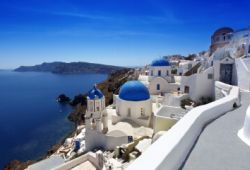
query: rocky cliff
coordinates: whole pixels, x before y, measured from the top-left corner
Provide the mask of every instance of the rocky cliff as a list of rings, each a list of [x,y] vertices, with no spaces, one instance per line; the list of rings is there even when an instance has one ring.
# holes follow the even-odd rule
[[[83,62],[73,62],[69,63],[61,62],[53,62],[51,63],[43,63],[39,65],[31,66],[22,66],[14,70],[14,71],[21,72],[27,72],[31,71],[38,72],[49,72],[59,74],[70,74],[89,73],[103,73],[110,74],[111,72],[121,70],[125,68],[116,66],[99,64]]]
[[[106,80],[98,84],[97,85],[97,86],[103,93],[105,97],[106,105],[106,106],[112,104],[113,102],[113,94],[118,94],[120,88],[122,84],[129,80],[136,79],[138,79],[137,78],[133,69],[125,69],[121,70],[111,73]],[[70,120],[76,123],[76,125],[83,124],[84,122],[84,117],[86,109],[86,102],[78,102],[80,103],[74,102],[75,108],[73,112],[71,114],[70,112],[69,118]],[[86,99],[87,94],[83,94],[82,96]],[[78,95],[74,98],[78,98],[78,97],[82,95]]]

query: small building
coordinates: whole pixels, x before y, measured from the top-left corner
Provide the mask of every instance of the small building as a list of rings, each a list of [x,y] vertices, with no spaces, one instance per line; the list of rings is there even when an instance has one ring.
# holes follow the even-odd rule
[[[212,62],[214,70],[214,80],[216,81],[220,81],[226,83],[226,84],[235,85],[237,84],[237,76],[235,64],[235,59],[231,56],[230,51],[225,49],[226,48],[220,48],[219,50],[218,48],[212,56],[213,60]]]
[[[238,30],[234,30],[231,28],[227,27],[223,27],[215,31],[211,37],[210,54],[211,55],[219,48],[227,47],[235,49],[234,50],[234,52],[236,57],[249,56],[250,52],[250,27],[245,28]]]
[[[149,126],[150,120],[152,113],[152,105],[150,95],[148,90],[146,86],[139,81],[129,81],[122,85],[120,89],[118,97],[117,95],[115,100],[116,108],[116,115],[113,115],[112,122],[116,123],[125,119],[129,119],[142,126]]]
[[[174,83],[174,78],[172,73],[172,69],[171,65],[169,61],[165,59],[158,59],[153,61],[149,67],[148,71],[148,75],[140,75],[138,79],[145,85],[146,85],[151,95],[162,95],[165,93],[176,91],[177,91],[178,87],[178,85]]]
[[[111,150],[115,148],[115,147],[129,142],[129,136],[120,131],[113,131],[109,132],[108,129],[108,118],[106,109],[105,104],[105,97],[101,91],[95,86],[94,86],[92,90],[89,91],[87,98],[87,108],[85,116],[86,137],[85,142],[86,147],[85,151],[90,151],[97,148],[101,148],[107,150]]]
[[[171,90],[171,86],[168,84],[171,83],[173,81],[172,78],[171,67],[170,62],[165,59],[159,59],[152,61],[152,62],[149,68],[149,79],[148,77],[149,83],[149,87],[150,94],[159,94],[164,93]]]
[[[224,28],[220,28],[215,31],[211,37],[210,54],[211,54],[216,51],[217,48],[219,48],[223,47],[228,44],[229,44],[229,43],[232,38],[232,37],[234,30],[232,28],[226,27],[222,27]]]
[[[107,118],[105,106],[105,98],[101,91],[95,86],[90,90],[87,97],[87,108],[85,116],[86,130],[90,129],[94,129],[100,132],[105,131],[107,131]]]

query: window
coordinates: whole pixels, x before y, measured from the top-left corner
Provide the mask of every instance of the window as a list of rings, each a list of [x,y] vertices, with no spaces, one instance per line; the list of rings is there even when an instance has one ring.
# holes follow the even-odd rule
[[[126,116],[131,117],[131,108],[128,108],[128,115]]]
[[[157,84],[157,90],[160,90],[160,84]]]
[[[145,113],[144,108],[141,108],[141,117],[145,117]]]
[[[153,70],[151,70],[151,76],[153,76]]]
[[[208,74],[208,79],[213,79],[213,74]]]
[[[161,76],[161,70],[158,70],[158,76]]]
[[[185,86],[184,89],[184,93],[189,93],[189,86]]]
[[[248,53],[250,53],[250,46],[249,44]]]
[[[99,107],[98,108],[97,106],[96,111],[99,111]]]
[[[169,75],[169,71],[167,69],[167,77]]]

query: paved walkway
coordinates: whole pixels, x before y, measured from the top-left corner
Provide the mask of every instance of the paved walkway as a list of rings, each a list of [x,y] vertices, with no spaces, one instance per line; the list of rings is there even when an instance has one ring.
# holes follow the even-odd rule
[[[237,136],[238,130],[242,128],[244,122],[246,111],[250,103],[250,93],[242,92],[241,95],[242,103],[241,107],[229,112],[217,119],[211,123],[205,128],[201,134],[189,156],[186,161],[183,167],[184,170],[195,170],[193,169],[202,170],[250,170],[250,147],[241,141]]]

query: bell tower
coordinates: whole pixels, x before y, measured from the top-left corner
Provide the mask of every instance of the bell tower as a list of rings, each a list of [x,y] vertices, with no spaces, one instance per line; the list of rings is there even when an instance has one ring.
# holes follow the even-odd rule
[[[86,130],[93,129],[91,130],[95,130],[99,132],[102,132],[107,129],[107,120],[105,102],[105,97],[101,91],[95,86],[88,92],[87,101],[87,108],[85,116],[85,120]]]

